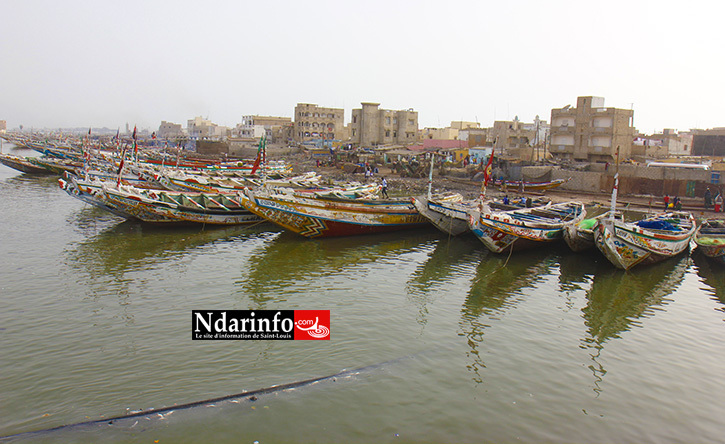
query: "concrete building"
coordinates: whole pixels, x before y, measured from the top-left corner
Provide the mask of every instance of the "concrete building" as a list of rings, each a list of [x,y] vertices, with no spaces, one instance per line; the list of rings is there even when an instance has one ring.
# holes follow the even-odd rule
[[[533,123],[526,123],[522,122],[516,117],[511,121],[496,121],[488,133],[488,139],[493,147],[495,147],[497,155],[513,159],[532,161],[539,160],[545,157],[546,153],[546,143],[550,128],[546,121],[540,120],[537,115]]]
[[[449,127],[441,128],[425,128],[420,131],[420,139],[451,140],[467,140],[468,130],[473,129],[480,129],[480,124],[476,122],[456,121],[452,121]]]
[[[344,110],[339,108],[328,108],[320,107],[316,104],[298,103],[295,108],[293,136],[295,141],[299,143],[318,139],[335,140],[340,140],[345,132],[344,129]]]
[[[629,159],[632,154],[632,144],[635,132],[633,125],[633,110],[610,108],[604,108],[604,97],[583,96],[577,98],[577,106],[573,109],[569,104],[563,108],[551,110],[551,132],[550,153],[558,158],[592,162],[615,162],[617,149],[619,146],[620,160]]]
[[[664,129],[663,132],[651,135],[639,135],[633,139],[632,155],[642,156],[648,158],[667,158],[673,156],[689,156],[692,154],[693,140],[693,135],[688,132],[677,133],[674,129]]]
[[[702,156],[716,156],[721,157],[725,156],[725,127],[719,127],[706,130],[692,130],[693,136],[693,155]]]
[[[0,132],[5,133],[7,129],[7,122],[4,120],[0,120]]]
[[[160,126],[157,132],[157,137],[161,139],[170,139],[181,138],[185,136],[183,129],[181,124],[177,124],[170,122],[162,121]]]
[[[418,139],[418,113],[412,109],[404,110],[391,110],[379,109],[379,103],[362,102],[362,109],[353,109],[350,130],[350,139],[353,144],[366,147],[395,144],[406,145],[415,143]]]
[[[436,140],[459,140],[460,130],[451,127],[439,128],[431,128],[427,127],[420,130],[420,139],[423,140],[429,139]]]
[[[230,136],[230,132],[229,128],[215,124],[208,120],[201,117],[196,117],[193,119],[187,121],[187,135],[193,140],[205,139],[208,140],[215,140],[224,139]]]
[[[289,130],[292,126],[292,122],[291,118],[285,117],[279,117],[250,115],[242,117],[242,122],[237,125],[234,132],[236,137],[245,138],[251,138],[258,139],[265,135],[270,143],[283,142],[287,141]]]
[[[459,132],[459,136],[460,140],[467,141],[469,148],[480,147],[492,147],[492,142],[489,138],[490,128],[467,128]]]

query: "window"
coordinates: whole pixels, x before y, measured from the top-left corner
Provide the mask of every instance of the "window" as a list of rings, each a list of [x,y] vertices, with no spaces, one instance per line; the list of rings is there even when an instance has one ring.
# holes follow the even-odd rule
[[[357,123],[357,117],[358,116],[354,115],[352,117],[352,123],[355,124]]]
[[[386,125],[390,125],[391,121],[391,118],[390,117],[386,117],[385,121]]]
[[[409,126],[413,126],[414,124],[414,120],[412,119],[408,119],[408,124]]]
[[[390,136],[390,130],[386,130],[385,135],[386,138],[389,138]]]
[[[394,117],[393,120],[393,124],[396,125],[397,125],[397,117]]]
[[[354,129],[352,129],[352,136],[355,137],[356,135],[356,130]]]

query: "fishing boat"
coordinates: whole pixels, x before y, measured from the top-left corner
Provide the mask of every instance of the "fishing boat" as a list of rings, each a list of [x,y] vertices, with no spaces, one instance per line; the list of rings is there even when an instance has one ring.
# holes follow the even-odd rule
[[[428,196],[422,196],[412,197],[411,200],[417,211],[437,228],[447,234],[455,236],[471,231],[468,224],[468,212],[476,208],[477,202],[472,200],[464,200],[462,195],[458,193],[445,193]]]
[[[590,250],[595,248],[594,233],[594,229],[599,220],[609,215],[609,211],[593,217],[584,219],[576,223],[567,223],[564,228],[563,237],[565,241],[572,251],[579,252]],[[621,219],[623,215],[619,212],[615,212],[615,218]]]
[[[66,172],[58,181],[59,187],[69,195],[86,203],[102,209],[120,217],[131,219],[137,219],[133,215],[125,212],[120,208],[109,203],[103,200],[102,188],[105,182],[91,177],[82,178],[73,174]]]
[[[725,264],[725,220],[717,219],[704,220],[698,228],[694,236],[694,240],[697,246],[698,250],[708,257],[722,264]]]
[[[370,198],[356,199],[336,197],[327,193],[313,193],[309,196],[301,196],[295,193],[288,193],[277,190],[262,189],[256,190],[246,189],[240,195],[241,202],[250,211],[286,229],[309,238],[344,236],[385,232],[408,229],[427,225],[428,221],[419,214],[408,198],[394,199],[374,199]]]
[[[696,229],[694,217],[688,212],[668,212],[649,216],[634,222],[608,217],[600,219],[594,229],[594,237],[596,246],[616,268],[628,270],[635,266],[655,263],[677,255],[686,250]]]
[[[29,160],[31,158],[18,156],[10,154],[0,153],[0,163],[19,171],[30,174],[43,175],[51,175],[55,173],[42,166],[36,164]]]
[[[127,185],[115,185],[107,183],[102,186],[103,195],[101,199],[104,203],[120,209],[121,211],[145,222],[158,223],[196,223],[218,225],[234,225],[261,222],[261,218],[246,209],[235,194],[178,192],[140,188]]]
[[[546,182],[535,182],[513,181],[504,181],[496,183],[502,188],[514,191],[527,192],[539,192],[549,190],[560,186],[568,181],[568,179],[558,179]]]
[[[149,180],[153,181],[170,190],[185,191],[219,192],[238,191],[247,187],[272,186],[284,186],[296,188],[307,188],[318,187],[322,179],[317,173],[311,172],[291,177],[274,179],[270,178],[266,180],[239,173],[232,175],[228,174],[212,175],[208,173],[196,174],[190,172],[178,171],[167,168],[160,171],[146,172],[144,176]]]
[[[520,250],[545,245],[562,239],[565,223],[576,223],[582,220],[586,214],[585,206],[579,202],[565,202],[538,208],[527,208],[505,211],[486,209],[479,211],[472,211],[469,215],[469,223],[472,231],[493,253],[502,253],[506,251]]]
[[[469,213],[479,208],[480,199],[466,200],[458,193],[441,193],[427,197],[423,196],[417,196],[410,199],[418,211],[435,226],[444,233],[455,236],[470,232]],[[484,211],[510,211],[530,207],[540,207],[550,204],[550,199],[544,197],[535,199],[528,199],[523,198],[510,200],[507,198],[486,200],[483,205]]]

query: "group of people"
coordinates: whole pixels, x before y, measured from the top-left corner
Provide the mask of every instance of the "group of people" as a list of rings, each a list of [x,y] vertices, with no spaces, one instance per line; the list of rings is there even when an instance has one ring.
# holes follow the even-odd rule
[[[725,211],[723,207],[723,198],[722,194],[718,192],[716,196],[713,198],[710,188],[708,187],[704,194],[704,206],[707,211],[711,209],[716,212],[721,212]],[[665,211],[672,209],[677,210],[682,210],[682,201],[676,196],[671,199],[666,193],[663,199],[664,201]]]
[[[664,199],[665,211],[670,210],[668,209],[673,209],[678,211],[682,209],[682,203],[679,197],[677,196],[671,199],[670,198],[668,194],[665,194]]]
[[[714,207],[713,204],[713,199],[712,194],[708,186],[704,195],[704,203],[705,209],[709,209],[712,207],[715,212],[723,212],[723,197],[720,192],[715,196],[714,201]]]

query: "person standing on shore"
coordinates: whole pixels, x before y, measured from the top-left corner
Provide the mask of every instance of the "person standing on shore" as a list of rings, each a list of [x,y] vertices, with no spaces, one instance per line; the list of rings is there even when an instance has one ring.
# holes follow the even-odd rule
[[[708,187],[705,192],[704,197],[704,203],[705,209],[709,209],[712,205],[712,195],[709,187]]]
[[[715,212],[719,212],[723,211],[723,198],[721,193],[718,193],[714,201],[714,208]]]
[[[665,194],[664,199],[664,210],[666,211],[668,210],[670,198],[669,198],[668,194]]]
[[[384,198],[389,198],[387,190],[388,186],[387,181],[385,177],[383,177],[382,182],[382,184],[381,193]]]

